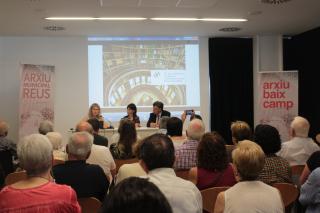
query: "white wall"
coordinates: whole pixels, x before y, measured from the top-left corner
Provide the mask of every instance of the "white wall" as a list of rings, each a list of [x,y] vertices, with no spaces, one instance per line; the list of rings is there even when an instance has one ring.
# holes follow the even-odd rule
[[[18,140],[18,127],[20,72],[18,63],[45,64],[55,66],[55,99],[54,103],[55,115],[55,124],[56,130],[67,136],[67,130],[74,126],[86,113],[88,107],[87,58],[87,42],[85,37],[66,37],[62,38],[52,37],[0,37],[0,91],[0,98],[1,102],[0,107],[0,119],[6,120],[10,124],[9,137],[16,141]]]
[[[64,139],[67,140],[68,130],[76,125],[76,124],[87,113],[88,105],[88,80],[87,37],[0,37],[0,98],[1,102],[0,107],[0,118],[8,122],[10,126],[9,137],[16,141],[18,140],[19,89],[20,83],[20,76],[19,64],[23,63],[53,65],[55,66],[55,99],[54,103],[55,117],[55,129],[64,135]],[[210,117],[209,106],[210,102],[209,95],[208,52],[208,43],[207,38],[200,38],[200,53],[201,109],[201,113],[208,130]]]

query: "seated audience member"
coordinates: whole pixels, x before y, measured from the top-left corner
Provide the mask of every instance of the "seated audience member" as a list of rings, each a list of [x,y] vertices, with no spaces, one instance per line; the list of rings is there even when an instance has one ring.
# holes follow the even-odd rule
[[[167,122],[167,135],[170,136],[170,137],[173,142],[175,146],[176,147],[181,145],[187,139],[182,133],[183,125],[182,120],[176,117],[171,117]]]
[[[228,161],[227,153],[226,151],[225,142],[221,135],[217,132],[213,132],[204,134],[199,143],[197,151],[197,167],[192,167],[189,173],[189,178],[200,190],[212,187],[227,186],[233,186],[236,182],[232,166]]]
[[[137,141],[137,133],[136,131],[134,122],[127,119],[123,119],[122,121],[121,119],[120,125],[118,129],[119,135],[119,141],[110,145],[110,149],[111,153],[115,160],[116,159],[128,159],[133,158],[135,157],[133,153],[132,148]]]
[[[102,213],[141,213],[145,212],[160,213],[172,213],[171,207],[164,195],[158,188],[156,185],[143,178],[134,177],[130,177],[123,181],[115,187],[107,197],[103,204]]]
[[[142,161],[143,168],[147,171],[149,180],[156,185],[165,196],[168,200],[171,206],[174,213],[202,213],[202,198],[200,192],[195,185],[191,182],[183,179],[176,176],[173,166],[175,158],[174,152],[174,148],[173,144],[171,140],[168,136],[161,134],[155,134],[148,137],[143,140],[140,149],[140,157]]]
[[[176,157],[175,168],[177,170],[185,169],[189,169],[196,166],[196,156],[198,144],[201,138],[205,131],[205,129],[204,125],[202,121],[198,119],[193,119],[190,123],[188,128],[186,132],[187,138],[187,139],[181,146],[177,147],[176,151],[175,152]]]
[[[93,130],[94,142],[93,142],[94,144],[103,146],[108,147],[108,139],[106,137],[99,135],[99,127],[100,125],[99,120],[96,119],[96,118],[92,118],[87,121],[92,126]]]
[[[0,121],[0,165],[1,165],[5,176],[8,174],[13,172],[14,171],[14,167],[12,159],[17,156],[16,149],[16,144],[11,140],[7,138],[9,128],[7,123],[3,121]]]
[[[65,151],[63,150],[62,141],[62,135],[58,132],[50,132],[46,134],[47,137],[51,143],[53,148],[53,155],[54,159],[65,161],[67,158]]]
[[[163,109],[164,106],[162,102],[158,101],[157,101],[153,103],[153,110],[152,114],[151,112],[147,123],[147,127],[151,127],[155,128],[159,127],[159,122],[161,117],[166,116],[170,117],[171,113]]]
[[[320,181],[319,183],[320,177],[320,168],[316,168],[310,175],[307,180],[301,187],[299,200],[302,205],[306,206],[306,213],[315,213],[320,212]]]
[[[110,151],[108,147],[93,144],[91,150],[90,156],[89,157],[86,161],[87,163],[92,164],[98,165],[101,167],[108,178],[111,183],[111,181],[113,176],[115,175],[116,167],[114,160]],[[80,122],[76,127],[76,131],[79,132],[83,131],[87,132],[92,135],[93,135],[93,129],[91,125],[87,122]]]
[[[251,213],[261,212],[284,213],[284,208],[280,192],[275,188],[257,180],[260,172],[262,171],[265,161],[265,157],[263,151],[260,146],[253,142],[246,140],[238,144],[236,149],[233,150],[232,155],[236,177],[239,182],[224,192],[219,193],[216,200],[214,212],[217,213],[244,213],[242,212]]]
[[[53,132],[54,130],[54,126],[52,122],[48,120],[44,120],[41,122],[40,123],[38,131],[40,134],[45,135],[49,132]]]
[[[91,147],[93,143],[93,136],[86,132],[77,132],[72,134],[66,148],[68,155],[68,161],[65,162],[65,164],[60,164],[53,167],[53,175],[55,179],[56,183],[69,185],[76,191],[78,198],[85,197],[95,197],[102,202],[107,192],[109,186],[109,182],[101,167],[97,165],[89,164],[86,163],[86,159],[90,156]]]
[[[165,116],[164,116],[160,118],[159,125],[159,129],[158,133],[167,134],[167,123],[170,118],[171,117]]]
[[[101,114],[101,109],[98,103],[95,103],[91,104],[91,105],[89,109],[88,114],[88,115],[83,118],[82,121],[86,121],[90,119],[94,118],[98,119],[99,122],[101,122],[100,128],[110,128],[110,125],[106,122],[105,122],[104,118]]]
[[[237,145],[239,141],[246,140],[252,140],[252,131],[248,123],[247,123],[243,121],[234,121],[236,122],[232,122],[231,127],[232,141],[234,145]]]
[[[308,136],[310,125],[308,121],[305,118],[298,116],[294,118],[294,119],[291,123],[291,132],[292,139],[286,142],[282,143],[282,147],[280,151],[279,150],[278,155],[284,158],[289,161],[290,166],[297,165],[304,165],[309,157],[310,157],[312,153],[319,150],[319,146],[310,138]]]
[[[39,134],[33,134],[26,137],[18,144],[18,157],[20,161],[20,165],[27,173],[27,179],[19,181],[2,189],[0,193],[0,212],[27,212],[42,213],[61,212],[80,213],[81,211],[79,204],[78,205],[76,194],[71,187],[64,185],[59,185],[53,182],[50,172],[52,164],[52,146],[47,137]]]
[[[129,103],[131,104],[127,105],[127,116],[125,116],[121,119],[127,119],[134,122],[136,127],[140,127],[140,120],[138,115],[137,117],[137,108],[135,104],[133,103]]]
[[[270,185],[274,183],[281,183],[285,182],[290,183],[292,182],[291,168],[287,160],[275,154],[277,152],[281,149],[281,141],[279,133],[276,128],[266,124],[260,124],[256,126],[254,133],[254,141],[261,147],[265,154],[265,164],[260,174],[258,179],[263,182]]]
[[[135,147],[134,145],[134,154],[139,160],[139,162],[127,164],[123,164],[119,169],[115,179],[115,184],[117,184],[126,178],[134,176],[134,177],[145,176],[146,174],[145,170],[142,168],[141,164],[140,153],[141,141],[140,141],[138,142],[137,143]]]
[[[306,163],[302,173],[300,177],[300,184],[302,185],[307,179],[311,172],[315,170],[316,168],[320,167],[320,151],[316,151],[310,156]]]

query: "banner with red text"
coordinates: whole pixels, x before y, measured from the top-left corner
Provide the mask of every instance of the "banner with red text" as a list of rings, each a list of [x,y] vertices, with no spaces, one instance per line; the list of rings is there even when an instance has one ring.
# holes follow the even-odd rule
[[[289,140],[290,134],[290,124],[294,117],[298,115],[298,71],[280,71],[278,72],[262,72],[258,73],[258,103],[259,105],[257,114],[259,123],[268,124],[277,128],[281,136],[281,139],[283,142]]]
[[[21,64],[21,74],[20,97],[20,103],[19,126],[19,139],[27,135],[38,132],[39,125],[41,121],[46,120],[54,121],[54,66],[41,65]]]

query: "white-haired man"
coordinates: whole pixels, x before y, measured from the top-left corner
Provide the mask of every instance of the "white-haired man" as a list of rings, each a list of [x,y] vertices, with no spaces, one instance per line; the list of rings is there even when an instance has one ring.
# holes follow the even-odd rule
[[[196,166],[196,156],[198,144],[201,138],[205,131],[204,122],[203,124],[202,120],[197,119],[193,119],[190,123],[186,131],[187,139],[187,141],[177,148],[175,152],[176,158],[175,164],[174,168],[177,170],[185,169],[189,169]]]
[[[319,146],[310,138],[308,136],[310,125],[308,121],[304,118],[300,116],[298,116],[294,118],[294,119],[291,123],[291,133],[292,139],[288,141],[283,143],[281,149],[278,153],[278,155],[284,158],[288,161],[291,166],[296,165],[304,165],[312,153],[319,150]]]
[[[39,130],[38,128],[39,133],[45,135],[49,132],[53,132],[54,130],[54,126],[52,122],[48,120],[45,120],[41,121],[41,122],[39,126]]]
[[[109,182],[101,167],[97,165],[87,164],[86,161],[90,154],[93,141],[93,136],[86,132],[77,132],[72,134],[66,148],[68,155],[68,161],[65,162],[65,164],[60,164],[53,167],[53,175],[56,181],[56,183],[70,185],[76,192],[78,197],[95,197],[102,202],[107,192],[109,186]]]

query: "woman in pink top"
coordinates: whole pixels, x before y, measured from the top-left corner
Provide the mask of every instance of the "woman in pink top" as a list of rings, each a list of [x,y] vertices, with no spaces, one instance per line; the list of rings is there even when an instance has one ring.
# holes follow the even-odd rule
[[[232,166],[228,161],[228,159],[224,140],[220,134],[215,132],[204,134],[199,143],[197,151],[197,167],[192,167],[189,174],[189,178],[200,190],[212,187],[225,186],[233,186],[236,182]]]
[[[0,213],[12,213],[16,212],[31,213],[78,213],[82,212],[78,203],[75,191],[70,186],[55,184],[50,174],[53,156],[52,146],[47,137],[39,134],[33,134],[26,137],[19,143],[17,151],[20,162],[20,166],[27,172],[27,178],[2,189],[0,193]]]

